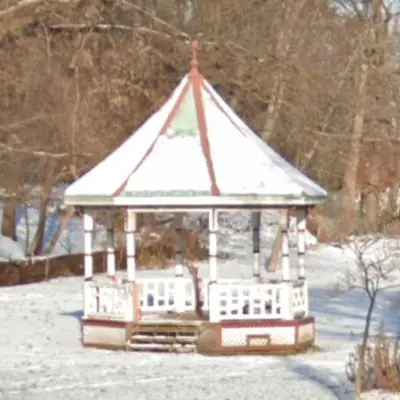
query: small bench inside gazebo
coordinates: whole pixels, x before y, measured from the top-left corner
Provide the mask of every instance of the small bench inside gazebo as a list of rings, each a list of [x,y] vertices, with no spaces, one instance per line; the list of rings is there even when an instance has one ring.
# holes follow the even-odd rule
[[[99,164],[67,188],[64,204],[82,208],[84,228],[84,308],[82,341],[85,346],[139,350],[194,351],[210,354],[262,353],[300,350],[314,343],[314,318],[309,315],[307,282],[305,272],[305,234],[307,209],[325,201],[326,191],[292,166],[273,150],[237,116],[199,72],[195,44],[190,72],[185,76],[164,105],[118,148]],[[136,214],[145,213],[174,213],[207,212],[209,217],[209,279],[201,279],[199,286],[203,317],[193,318],[196,307],[196,286],[193,279],[184,277],[184,263],[182,248],[177,257],[174,278],[138,278],[136,274]],[[253,244],[252,279],[242,280],[218,278],[217,252],[218,212],[223,211],[244,211],[252,212]],[[270,280],[263,278],[260,257],[260,237],[261,211],[267,209],[281,210],[282,243],[280,261],[280,279]],[[93,218],[96,213],[105,213],[107,222],[107,276],[93,276],[92,240],[93,232]],[[125,213],[125,227],[127,268],[126,275],[116,278],[114,227],[115,217],[122,209]],[[296,271],[291,272],[288,232],[288,218],[295,219],[297,240]]]

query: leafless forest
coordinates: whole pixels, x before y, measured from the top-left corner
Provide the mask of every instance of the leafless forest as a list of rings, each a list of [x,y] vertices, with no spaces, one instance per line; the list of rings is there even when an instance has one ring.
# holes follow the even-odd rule
[[[200,44],[201,72],[241,115],[269,144],[335,195],[335,200],[310,215],[310,225],[326,238],[351,233],[363,226],[375,231],[393,226],[398,216],[397,203],[400,173],[399,33],[397,15],[400,5],[394,0],[390,4],[382,0],[245,0],[0,0],[0,177],[1,195],[7,206],[2,232],[10,236],[15,236],[10,222],[15,204],[29,203],[31,184],[44,187],[41,203],[44,211],[54,184],[70,182],[104,157],[119,144],[159,106],[189,68],[190,42],[196,38]],[[37,254],[42,239],[38,238],[32,252]]]

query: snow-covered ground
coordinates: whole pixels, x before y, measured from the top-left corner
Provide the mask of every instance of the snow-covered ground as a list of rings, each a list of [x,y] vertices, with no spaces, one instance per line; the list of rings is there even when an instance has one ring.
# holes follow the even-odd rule
[[[82,312],[82,277],[64,278],[37,284],[0,288],[0,395],[0,399],[47,400],[67,399],[154,400],[168,398],[172,400],[211,400],[304,399],[352,399],[352,386],[345,377],[345,363],[356,342],[363,327],[367,301],[363,293],[355,291],[332,297],[329,289],[338,274],[354,264],[354,255],[352,250],[326,246],[309,250],[306,261],[307,271],[310,287],[310,310],[317,320],[317,344],[323,348],[321,352],[285,357],[218,357],[212,358],[195,355],[148,354],[103,351],[81,348],[79,319]],[[220,277],[245,277],[251,275],[251,234],[248,224],[248,215],[239,214],[233,217],[221,216],[220,249],[231,254],[233,259],[219,262]],[[387,292],[379,299],[374,316],[374,330],[383,322],[386,330],[397,334],[400,311],[394,305],[397,299],[395,292]],[[263,221],[263,257],[267,258],[277,227],[277,215],[267,214]],[[75,253],[83,241],[80,223],[75,220],[64,235],[76,244]],[[139,271],[139,276],[166,275],[173,274],[172,270],[158,271]],[[200,274],[206,276],[207,264],[200,264]],[[378,399],[378,394],[367,394],[364,399]],[[66,246],[62,238],[59,247]],[[19,230],[23,233],[21,220]]]

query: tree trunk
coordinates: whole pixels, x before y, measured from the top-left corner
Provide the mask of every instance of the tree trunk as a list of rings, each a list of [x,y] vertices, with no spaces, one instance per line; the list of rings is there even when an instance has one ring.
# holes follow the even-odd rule
[[[274,273],[276,272],[277,267],[279,260],[279,256],[281,251],[283,235],[281,229],[279,229],[274,241],[268,265],[268,271]]]
[[[388,196],[388,211],[392,218],[396,218],[398,214],[398,202],[400,187],[400,146],[396,142],[392,144],[394,151],[393,149],[394,166],[394,170],[393,183],[390,188]],[[399,132],[398,121],[396,117],[393,116],[391,126],[391,136],[396,137]]]
[[[16,201],[6,200],[3,203],[3,211],[2,230],[2,234],[7,237],[11,238],[12,240],[17,241],[16,221],[16,217],[17,205]]]
[[[187,265],[190,273],[192,277],[194,290],[195,304],[195,312],[198,317],[202,319],[204,318],[203,305],[201,299],[201,292],[200,283],[201,279],[199,279],[198,274],[198,269],[194,264],[193,262],[187,261],[186,265]]]
[[[74,214],[74,208],[69,206],[67,210],[62,217],[60,224],[56,232],[52,238],[46,249],[43,250],[43,254],[47,255],[51,255],[61,235],[64,231],[68,224],[68,223],[73,216]]]
[[[262,133],[263,138],[267,141],[271,140],[275,134],[276,125],[281,111],[284,98],[286,85],[285,81],[286,77],[286,67],[284,64],[287,59],[290,52],[292,41],[294,37],[293,32],[293,27],[302,9],[307,2],[304,0],[303,1],[284,4],[285,9],[282,24],[282,28],[278,35],[275,52],[277,58],[280,62],[279,71],[274,80],[273,87],[270,96],[267,111],[266,121],[263,128]]]
[[[353,120],[352,135],[350,146],[350,151],[347,164],[344,172],[342,193],[341,202],[341,207],[342,221],[345,221],[348,226],[349,233],[354,230],[355,226],[356,212],[356,199],[358,194],[357,187],[357,174],[359,165],[364,127],[364,121],[366,110],[367,85],[369,68],[368,64],[364,63],[360,67],[358,75],[358,85],[356,93],[356,101],[355,112]]]
[[[25,226],[26,237],[25,238],[25,247],[24,252],[25,256],[28,256],[29,254],[29,248],[30,236],[29,217],[28,206],[25,202],[24,206],[24,210]]]
[[[373,293],[369,303],[366,317],[362,343],[359,350],[359,360],[357,368],[355,387],[355,399],[358,400],[361,398],[361,394],[363,390],[365,377],[365,358],[366,356],[371,323],[372,316],[375,305],[377,293]]]
[[[47,208],[49,200],[49,195],[46,193],[44,193],[40,203],[39,212],[39,217],[37,229],[31,245],[29,251],[29,256],[36,256],[41,254],[44,240],[45,236],[45,229],[47,214]]]
[[[400,158],[399,158],[395,161],[396,163],[394,181],[394,182],[389,191],[388,198],[388,211],[390,214],[391,218],[396,218],[398,215],[398,201],[400,189]]]
[[[380,155],[375,150],[370,157],[370,161],[367,186],[367,191],[365,201],[367,222],[368,224],[368,228],[376,232],[378,222],[379,212],[379,171]]]

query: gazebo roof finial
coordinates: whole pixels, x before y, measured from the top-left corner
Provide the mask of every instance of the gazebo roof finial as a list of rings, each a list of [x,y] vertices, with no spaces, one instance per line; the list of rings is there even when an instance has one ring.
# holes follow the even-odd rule
[[[199,63],[198,60],[198,56],[199,44],[197,40],[196,40],[192,42],[192,59],[190,64],[191,66],[191,72],[198,72],[198,67]]]

